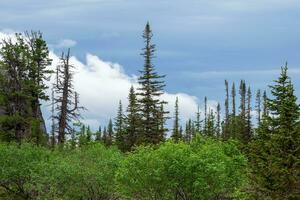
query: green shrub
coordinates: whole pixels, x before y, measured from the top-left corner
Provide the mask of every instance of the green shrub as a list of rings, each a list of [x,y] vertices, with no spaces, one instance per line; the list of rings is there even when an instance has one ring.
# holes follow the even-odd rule
[[[175,144],[171,142],[167,142],[156,149],[149,147],[139,147],[134,153],[129,155],[123,162],[117,173],[117,180],[119,184],[119,190],[125,197],[133,199],[219,199],[234,198],[234,195],[245,180],[245,171],[246,159],[239,151],[234,143],[225,143],[208,139],[199,139],[190,145],[183,143]]]

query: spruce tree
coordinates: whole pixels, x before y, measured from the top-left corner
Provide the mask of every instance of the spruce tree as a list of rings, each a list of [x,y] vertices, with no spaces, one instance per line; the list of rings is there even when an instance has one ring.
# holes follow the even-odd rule
[[[244,139],[245,143],[248,143],[250,140],[252,136],[252,132],[251,115],[251,109],[252,111],[251,104],[251,90],[249,85],[247,92],[247,97],[246,101],[247,105],[246,112],[246,126],[245,137]]]
[[[239,130],[239,134],[238,138],[245,142],[247,139],[247,128],[246,109],[246,92],[247,94],[246,84],[244,80],[241,80],[240,83],[239,93],[240,95],[240,104],[239,108],[240,112],[239,114],[240,120],[238,125]]]
[[[221,108],[220,103],[218,103],[217,108],[217,114],[216,129],[216,136],[219,138],[221,135]]]
[[[126,146],[125,135],[125,117],[123,111],[122,103],[123,102],[119,101],[119,105],[116,119],[115,120],[114,128],[116,137],[116,144],[120,150],[125,151]]]
[[[113,127],[112,119],[110,119],[107,127],[107,135],[106,144],[107,146],[111,146],[114,142],[115,138]]]
[[[141,121],[139,111],[139,106],[136,94],[133,86],[131,86],[128,98],[129,103],[127,109],[127,116],[125,120],[126,126],[126,137],[125,135],[126,146],[125,150],[128,151],[132,150],[132,148],[136,145],[140,144],[143,140],[143,136],[141,133]]]
[[[174,123],[171,137],[172,137],[175,142],[177,142],[181,139],[182,135],[181,137],[180,132],[179,128],[180,130],[179,117],[179,110],[178,101],[178,97],[176,97],[175,105],[174,118]]]
[[[200,108],[198,104],[196,115],[195,128],[197,133],[200,134],[201,132],[201,121],[200,116],[201,118]]]
[[[207,130],[207,125],[208,117],[207,108],[208,110],[207,105],[207,98],[205,95],[204,102],[204,125],[203,128],[204,126],[203,131],[204,132],[208,131]]]
[[[263,96],[263,111],[262,115],[265,119],[268,115],[269,117],[268,105],[267,101],[268,99],[266,91],[264,91]]]
[[[100,142],[102,139],[102,130],[100,125],[98,129],[98,130],[95,134],[95,141]]]
[[[225,91],[226,95],[225,100],[225,116],[223,128],[223,139],[229,139],[230,136],[229,131],[230,118],[229,115],[229,89],[228,82],[229,81],[225,80]]]
[[[282,67],[280,77],[275,81],[275,85],[270,86],[273,99],[266,99],[268,111],[270,111],[270,115],[264,114],[261,127],[256,137],[251,146],[252,150],[251,159],[253,167],[254,182],[257,190],[261,193],[256,192],[256,194],[262,194],[257,198],[264,199],[300,199],[300,193],[300,132],[299,128],[300,112],[300,108],[297,102],[297,98],[294,93],[294,88],[287,74],[288,67]]]
[[[138,81],[141,86],[142,87],[138,88],[140,92],[137,94],[140,96],[139,100],[141,115],[141,130],[143,134],[143,142],[153,144],[157,144],[163,140],[161,132],[158,132],[158,127],[162,126],[162,122],[164,119],[165,111],[161,111],[162,106],[165,102],[161,101],[159,98],[163,93],[163,89],[165,85],[162,79],[166,76],[157,75],[159,74],[155,71],[154,66],[152,62],[154,55],[155,49],[155,45],[151,43],[151,41],[153,34],[148,22],[143,33],[143,37],[145,45],[143,49],[143,53],[141,54],[144,58],[144,67],[138,80]]]
[[[256,104],[255,108],[256,107],[257,120],[258,126],[261,122],[261,91],[262,90],[258,89],[256,95]]]

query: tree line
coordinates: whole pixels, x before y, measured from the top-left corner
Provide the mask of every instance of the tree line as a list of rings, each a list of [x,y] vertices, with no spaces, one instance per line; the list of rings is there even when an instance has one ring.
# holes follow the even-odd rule
[[[0,135],[1,141],[10,143],[15,142],[19,144],[30,142],[42,146],[77,149],[92,143],[100,143],[108,147],[117,146],[120,151],[129,153],[134,152],[141,146],[146,145],[158,146],[162,145],[168,140],[172,140],[174,144],[179,143],[192,144],[200,138],[209,138],[215,141],[229,142],[233,140],[238,142],[239,149],[248,159],[247,165],[249,182],[244,189],[249,199],[300,199],[300,148],[300,109],[291,79],[288,75],[288,67],[287,63],[282,67],[280,76],[270,88],[271,94],[267,97],[267,92],[262,90],[252,91],[250,85],[246,84],[245,80],[241,80],[237,88],[236,83],[229,84],[225,79],[225,101],[222,106],[219,102],[215,109],[209,108],[207,96],[204,100],[204,118],[202,118],[199,106],[195,113],[195,119],[189,119],[183,126],[180,122],[179,98],[176,98],[172,129],[168,130],[165,123],[170,117],[165,108],[166,102],[161,99],[165,87],[164,76],[157,72],[153,63],[156,48],[152,41],[153,34],[148,22],[143,32],[144,47],[141,54],[144,60],[144,65],[138,78],[139,88],[131,87],[128,96],[128,106],[124,109],[120,100],[117,115],[114,119],[110,119],[107,126],[101,127],[96,132],[92,132],[89,127],[80,123],[81,116],[80,112],[85,109],[79,102],[79,95],[73,87],[74,67],[70,61],[70,50],[61,54],[60,61],[55,70],[47,70],[51,62],[47,45],[40,32],[27,32],[23,34],[16,34],[15,40],[11,38],[2,41],[0,52]],[[41,110],[41,101],[51,101],[51,132],[47,133],[45,123]],[[48,87],[45,82],[53,75],[55,80],[52,86],[52,94],[47,94]],[[255,111],[256,120],[252,118]],[[255,99],[255,105],[251,104]],[[167,137],[169,131],[171,136]]]

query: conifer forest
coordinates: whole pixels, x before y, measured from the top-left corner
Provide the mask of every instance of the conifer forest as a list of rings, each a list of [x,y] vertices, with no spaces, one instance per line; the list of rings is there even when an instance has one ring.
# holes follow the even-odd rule
[[[107,125],[100,125],[97,131],[91,129],[83,120],[82,113],[90,111],[80,102],[81,94],[76,91],[74,85],[74,74],[78,66],[71,62],[72,49],[67,49],[60,53],[59,63],[54,70],[49,68],[52,62],[49,47],[42,33],[38,31],[30,31],[18,33],[1,41],[0,59],[0,200],[63,200],[210,200],[227,200],[231,199],[252,200],[300,200],[300,106],[295,93],[294,83],[299,80],[290,80],[288,63],[278,63],[277,79],[255,92],[245,79],[238,82],[224,81],[224,101],[219,102],[214,109],[208,105],[208,97],[203,98],[204,108],[194,110],[193,117],[183,122],[180,118],[180,97],[176,97],[174,112],[169,112],[166,108],[168,102],[161,98],[166,86],[165,75],[160,73],[159,67],[154,64],[157,49],[152,39],[155,33],[147,22],[140,38],[135,38],[144,44],[138,57],[144,62],[138,73],[137,82],[138,87],[131,86],[126,103],[121,101],[115,107],[117,115],[110,118]],[[41,104],[47,104],[51,113],[50,119],[45,119]],[[53,81],[49,85],[50,77]]]

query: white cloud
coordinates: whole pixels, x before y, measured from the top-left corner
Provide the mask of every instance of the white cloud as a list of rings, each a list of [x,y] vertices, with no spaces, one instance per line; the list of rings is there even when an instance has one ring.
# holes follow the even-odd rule
[[[136,88],[139,86],[135,75],[130,76],[125,73],[121,65],[114,63],[104,61],[95,55],[87,54],[86,57],[86,63],[81,62],[75,57],[71,57],[71,63],[76,67],[74,79],[74,85],[77,92],[79,93],[81,105],[85,106],[88,110],[83,113],[84,120],[83,121],[95,129],[100,125],[106,125],[107,121],[110,117],[115,118],[119,99],[123,102],[124,107],[126,107],[128,103],[127,98],[129,90],[132,84]],[[179,98],[180,116],[183,122],[189,118],[194,117],[197,109],[197,98],[184,93],[171,94],[166,92],[162,98],[168,102],[166,109],[170,112],[170,116],[173,116],[173,112],[176,96]],[[59,61],[59,57],[52,52],[50,55],[53,60],[52,68],[53,70]]]
[[[73,40],[69,39],[65,39],[61,40],[57,43],[59,44],[53,45],[55,48],[68,48],[76,46],[77,42]]]

